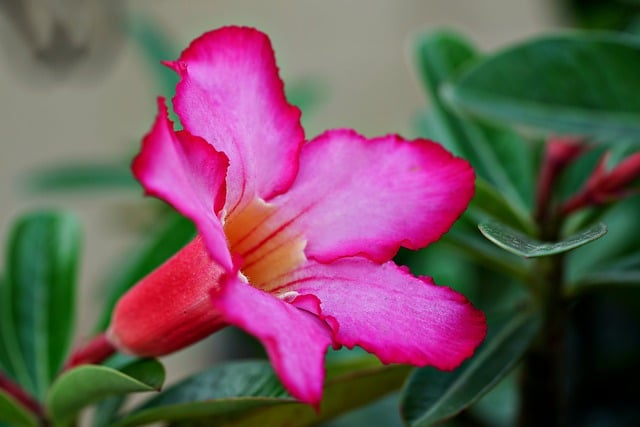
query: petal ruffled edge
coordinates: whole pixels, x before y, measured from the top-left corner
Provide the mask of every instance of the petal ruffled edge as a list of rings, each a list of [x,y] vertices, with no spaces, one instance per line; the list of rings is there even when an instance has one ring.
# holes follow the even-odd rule
[[[164,99],[158,98],[159,111],[151,131],[144,137],[140,153],[135,158],[132,165],[133,174],[143,186],[146,193],[166,201],[182,214],[193,221],[203,237],[212,260],[228,270],[233,267],[225,235],[218,215],[223,209],[225,198],[225,181],[228,164],[228,159],[224,154],[217,151],[205,141],[184,131],[174,133],[173,126],[168,117]]]
[[[233,275],[227,275],[221,287],[212,292],[212,298],[215,309],[223,314],[225,321],[239,327],[258,338],[264,345],[276,373],[292,396],[318,408],[321,400],[325,373],[324,358],[328,346],[332,343],[331,332],[327,325],[311,313],[296,307],[249,285]]]
[[[297,292],[300,296],[313,295],[320,300],[319,317],[324,318],[333,330],[335,343],[344,345],[350,348],[357,345],[376,355],[385,363],[405,363],[417,366],[433,366],[445,370],[452,370],[473,354],[478,345],[484,340],[487,329],[485,316],[462,295],[449,288],[435,285],[430,278],[413,276],[407,269],[390,262],[378,265],[365,258],[352,257],[338,260],[328,264],[311,262],[291,275],[290,281],[282,290]],[[305,301],[304,309],[312,309]]]
[[[231,160],[228,177],[227,211],[231,212],[256,196],[266,200],[287,190],[296,176],[299,152],[305,138],[301,124],[299,108],[288,103],[285,95],[283,83],[280,79],[273,49],[267,35],[253,28],[230,26],[208,32],[197,38],[182,53],[177,61],[166,63],[181,76],[173,101],[175,110],[185,128],[191,133],[202,137]]]
[[[279,222],[303,235],[308,242],[305,252],[308,257],[324,262],[351,256],[363,256],[382,263],[392,258],[401,246],[413,249],[421,248],[440,238],[465,210],[474,193],[474,171],[468,162],[454,156],[437,143],[426,140],[407,141],[394,134],[368,140],[350,129],[328,131],[304,146],[301,153],[299,174],[289,191],[271,200],[278,210]]]

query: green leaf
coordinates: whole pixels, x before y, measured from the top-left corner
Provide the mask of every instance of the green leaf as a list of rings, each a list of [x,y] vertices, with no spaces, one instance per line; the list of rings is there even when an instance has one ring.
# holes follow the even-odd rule
[[[410,378],[403,392],[401,400],[401,412],[407,424],[411,427],[421,427],[430,426],[453,416],[467,408],[495,386],[515,365],[524,353],[537,333],[540,326],[540,319],[536,311],[529,308],[521,308],[513,311],[494,324],[489,324],[489,333],[484,343],[476,350],[476,354],[453,372],[445,372],[429,367],[416,370]]]
[[[142,248],[138,249],[132,254],[127,254],[126,258],[120,261],[117,268],[112,269],[113,275],[107,285],[108,294],[102,315],[95,330],[100,331],[105,330],[109,324],[112,310],[118,300],[129,288],[173,255],[190,241],[195,235],[195,228],[189,220],[176,213],[171,213],[170,218],[148,237]]]
[[[126,400],[126,395],[119,396],[103,399],[94,406],[93,411],[92,427],[109,427],[116,421],[118,412]]]
[[[419,76],[424,88],[431,98],[432,109],[429,114],[423,117],[426,121],[426,127],[434,132],[433,136],[450,151],[471,161],[474,165],[482,166],[475,153],[473,146],[465,134],[462,122],[446,108],[439,95],[439,91],[441,84],[460,71],[463,66],[477,59],[479,55],[471,43],[457,34],[446,30],[437,30],[422,33],[417,36],[413,45],[413,57]]]
[[[603,223],[599,223],[579,233],[557,242],[543,242],[525,235],[503,224],[496,222],[488,222],[479,225],[479,229],[485,237],[498,246],[512,253],[525,257],[538,257],[551,255],[566,252],[591,242],[603,236],[607,231],[607,226]]]
[[[46,405],[50,416],[54,422],[62,424],[70,422],[80,410],[92,403],[99,401],[107,397],[122,395],[130,393],[159,390],[164,380],[165,374],[163,366],[156,359],[147,359],[134,362],[121,370],[113,369],[105,366],[89,365],[84,365],[63,373],[53,384],[48,392],[46,399]]]
[[[498,122],[510,122],[551,132],[589,136],[599,140],[632,139],[636,144],[640,142],[640,97],[629,95],[640,92],[640,39],[620,33],[574,33],[541,36],[509,48],[478,62],[465,71],[453,85],[445,87],[443,95],[449,102],[467,112]]]
[[[504,251],[487,241],[478,231],[474,222],[471,226],[469,218],[466,214],[456,222],[449,232],[442,237],[442,243],[449,245],[466,257],[480,265],[504,273],[507,277],[511,277],[519,280],[526,283],[528,279],[528,268],[527,261],[519,257],[512,255],[505,255]]]
[[[2,390],[0,390],[0,423],[7,423],[12,426],[17,427],[38,427],[38,421],[34,415]]]
[[[488,183],[482,179],[476,179],[475,194],[469,207],[485,214],[502,223],[531,234],[535,232],[535,227],[530,216],[517,205],[514,204],[497,191]]]
[[[615,261],[596,269],[583,277],[576,283],[569,286],[568,291],[571,296],[597,290],[610,289],[613,287],[636,287],[640,286],[640,253],[634,253],[622,258],[616,258]]]
[[[328,371],[321,410],[318,414],[313,408],[288,396],[267,361],[243,361],[218,366],[209,371],[194,376],[165,391],[117,423],[117,427],[133,426],[158,421],[170,421],[177,426],[188,421],[188,425],[224,425],[230,427],[265,425],[286,425],[290,427],[307,426],[336,416],[356,407],[370,402],[400,387],[411,368],[399,365],[384,367],[374,358],[368,357],[347,360],[328,365]]]
[[[427,125],[434,133],[428,136],[437,140],[453,152],[469,160],[476,170],[478,176],[495,186],[521,210],[525,211],[531,207],[534,175],[531,151],[531,147],[514,132],[508,129],[478,123],[466,118],[459,117],[446,105],[439,92],[443,84],[480,58],[474,47],[458,34],[444,30],[422,33],[415,41],[414,57],[421,79],[431,99],[432,109]]]
[[[60,368],[67,354],[72,337],[74,322],[75,284],[77,271],[80,228],[76,218],[64,213],[41,211],[22,216],[14,226],[9,240],[7,258],[7,278],[1,283],[0,296],[0,332],[9,361],[10,373],[28,391],[41,398]]]
[[[95,164],[85,163],[81,164],[67,164],[51,166],[32,172],[27,178],[26,185],[29,190],[35,192],[59,192],[101,190],[126,189],[136,189],[140,187],[133,177],[128,164],[120,164],[116,163],[110,164],[103,163]]]

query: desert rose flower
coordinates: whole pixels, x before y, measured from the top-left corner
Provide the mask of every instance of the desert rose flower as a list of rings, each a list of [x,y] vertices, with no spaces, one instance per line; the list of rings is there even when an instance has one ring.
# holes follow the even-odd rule
[[[172,105],[185,130],[177,131],[168,119],[164,100],[159,100],[159,113],[134,162],[132,171],[148,193],[164,200],[196,224],[199,235],[181,251],[125,294],[116,306],[106,338],[120,351],[141,356],[160,356],[180,349],[228,325],[236,325],[261,340],[278,375],[292,396],[317,406],[321,400],[324,377],[324,356],[328,347],[359,346],[378,356],[383,363],[402,363],[451,370],[471,355],[487,333],[484,315],[457,292],[434,284],[430,278],[414,276],[391,260],[401,246],[417,250],[440,238],[466,208],[474,192],[474,174],[469,164],[445,151],[439,144],[425,140],[408,141],[392,135],[368,139],[348,129],[330,130],[306,142],[298,108],[288,105],[268,37],[255,29],[230,27],[210,32],[195,40],[170,67],[181,76]]]

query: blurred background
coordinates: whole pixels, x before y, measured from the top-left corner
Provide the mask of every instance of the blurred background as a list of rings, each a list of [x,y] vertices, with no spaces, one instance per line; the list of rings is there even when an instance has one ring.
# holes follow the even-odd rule
[[[563,3],[550,0],[457,0],[405,0],[399,3],[381,0],[324,1],[298,0],[251,1],[245,0],[179,2],[158,0],[105,1],[93,0],[0,0],[0,207],[0,233],[5,240],[12,219],[30,207],[53,206],[69,210],[80,216],[85,232],[78,312],[80,320],[76,338],[80,341],[91,333],[103,295],[99,285],[113,273],[114,261],[127,252],[153,224],[154,216],[142,201],[142,192],[122,173],[137,149],[142,135],[149,129],[155,112],[155,96],[169,95],[173,77],[158,63],[158,59],[173,59],[193,38],[210,29],[231,24],[254,26],[270,34],[286,85],[303,109],[303,118],[308,138],[330,128],[351,127],[368,136],[390,133],[414,136],[413,117],[427,102],[407,58],[408,41],[416,31],[431,27],[452,27],[463,33],[484,50],[492,50],[525,38],[572,24]],[[224,340],[223,333],[193,349],[168,358],[169,377],[177,378],[209,364]],[[74,165],[84,165],[94,172],[104,170],[105,185],[71,191],[82,171],[70,178],[55,172]],[[111,165],[122,165],[120,172],[111,170]]]

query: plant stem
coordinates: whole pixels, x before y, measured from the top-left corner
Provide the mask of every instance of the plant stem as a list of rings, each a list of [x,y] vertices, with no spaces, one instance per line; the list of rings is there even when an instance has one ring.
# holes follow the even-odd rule
[[[116,352],[115,348],[106,338],[104,334],[99,334],[84,346],[75,350],[69,358],[63,370],[67,370],[83,364],[99,364]]]
[[[40,418],[42,418],[44,414],[42,407],[39,403],[28,394],[18,385],[5,376],[1,371],[0,374],[0,390],[4,391],[22,405]]]
[[[540,333],[524,357],[520,380],[521,402],[519,417],[519,423],[520,427],[539,426],[566,426],[566,398],[563,377],[564,372],[563,365],[565,354],[565,342],[567,323],[567,309],[563,302],[562,292],[564,283],[563,278],[564,256],[560,254],[551,257],[541,258],[534,270],[539,280],[537,288],[540,292],[538,301],[541,305],[543,319]]]
[[[539,305],[542,317],[542,322],[540,332],[525,355],[522,366],[520,382],[521,402],[518,423],[520,427],[545,426],[566,426],[567,400],[564,384],[564,365],[568,315],[564,297],[565,278],[564,271],[566,258],[564,253],[554,255],[538,258],[531,272],[535,295],[535,301]],[[548,212],[543,215],[544,221],[539,224],[540,236],[543,241],[559,241],[562,225],[562,217],[548,205]]]

